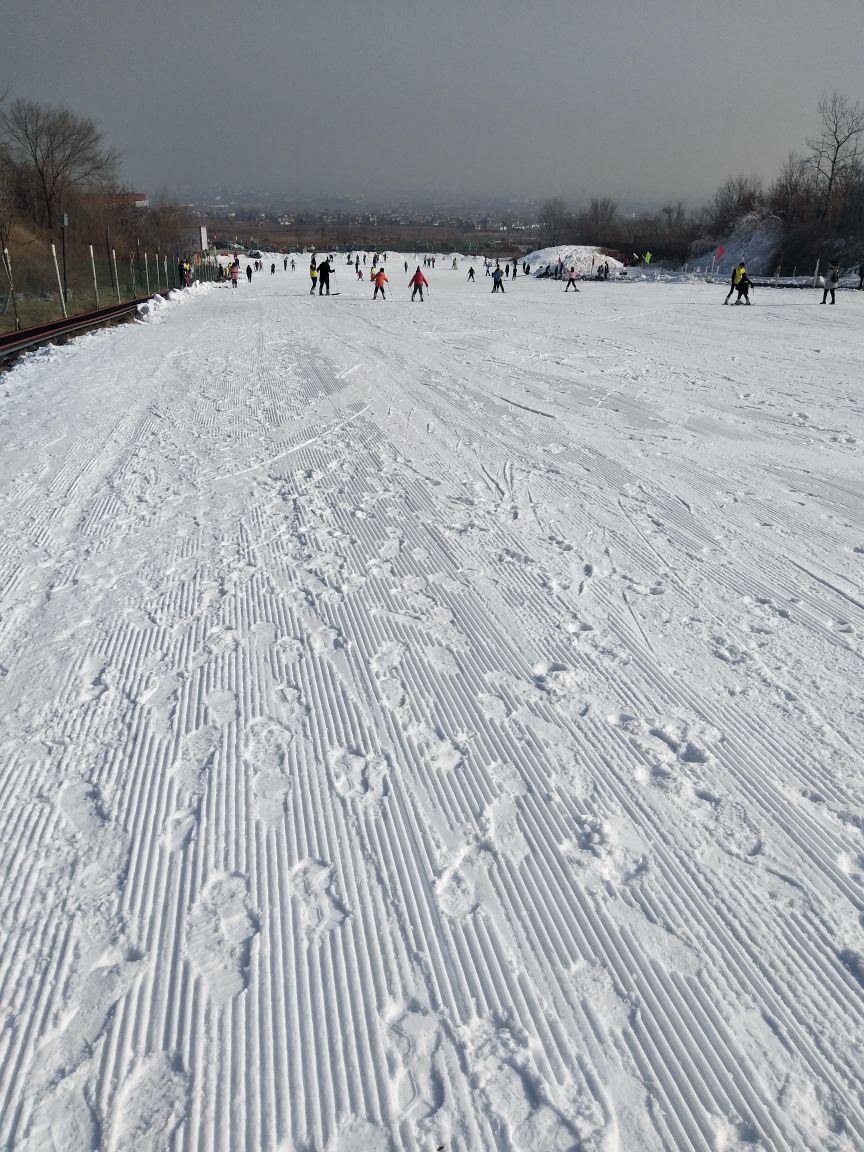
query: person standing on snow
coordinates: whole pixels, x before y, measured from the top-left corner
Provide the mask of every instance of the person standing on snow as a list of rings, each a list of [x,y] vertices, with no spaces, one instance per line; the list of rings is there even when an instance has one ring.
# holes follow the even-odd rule
[[[275,262],[271,264],[271,275],[275,275],[276,267]]]
[[[330,295],[330,274],[332,270],[328,257],[318,265],[318,276],[319,296],[323,294],[326,287],[326,294]]]
[[[746,268],[743,259],[733,270],[731,276],[730,290],[725,299],[723,304],[728,304],[733,292],[737,289],[742,277],[746,277]]]
[[[251,265],[247,264],[246,271],[247,280],[251,285],[252,275],[253,271]]]
[[[504,294],[503,281],[503,276],[500,265],[496,264],[494,271],[492,272],[493,284],[492,292],[494,293],[499,291]]]
[[[374,273],[374,282],[375,286],[373,294],[373,301],[377,296],[380,290],[382,299],[386,299],[384,288],[385,284],[390,283],[383,268]]]
[[[831,298],[830,303],[835,305],[835,294],[837,286],[839,282],[839,268],[836,261],[832,261],[829,270],[824,279],[824,286],[823,297],[820,303],[825,305],[827,297],[830,291]]]
[[[230,266],[230,275],[232,283],[232,288],[236,289],[239,278],[240,269],[239,264],[235,262]]]
[[[745,304],[750,305],[749,294],[752,283],[745,271],[739,280],[736,286],[736,290],[738,294],[735,303],[737,305],[742,304],[742,299]]]
[[[310,261],[309,273],[311,282],[310,294],[314,295],[318,276],[318,272],[317,263],[314,254],[313,254]]]
[[[471,266],[468,273],[467,280],[473,282],[475,281],[475,271],[473,266]]]
[[[424,286],[428,287],[428,283],[419,265],[408,284],[412,287],[411,301],[415,300],[415,295],[419,292],[421,302],[424,302],[423,290]]]
[[[565,289],[565,293],[570,290],[571,285],[577,293],[579,290],[576,284],[576,275],[575,266],[571,266],[568,272],[568,277]]]
[[[288,265],[288,258],[286,255],[283,260],[283,268],[286,272],[287,271]]]

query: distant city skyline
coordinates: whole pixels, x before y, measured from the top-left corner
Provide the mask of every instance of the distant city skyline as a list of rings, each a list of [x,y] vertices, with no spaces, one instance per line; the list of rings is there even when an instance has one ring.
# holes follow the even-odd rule
[[[156,1],[107,11],[98,0],[6,0],[2,20],[6,95],[62,104],[99,122],[107,143],[123,152],[122,179],[147,192],[237,195],[242,188],[262,189],[298,202],[305,197],[352,194],[374,204],[413,197],[435,203],[454,198],[490,203],[522,196],[537,202],[555,195],[576,207],[594,196],[610,196],[622,206],[682,201],[688,208],[706,202],[726,176],[747,173],[771,181],[791,148],[802,150],[818,125],[819,94],[837,89],[854,101],[864,97],[859,49],[864,40],[864,9],[859,0],[832,0],[830,7],[807,0],[731,0],[720,8],[670,0],[639,6],[631,0],[609,0],[599,9],[576,0],[545,0],[540,7],[510,0],[440,0],[424,7],[395,0],[336,0],[313,6],[290,0],[258,0],[242,6],[225,0]]]

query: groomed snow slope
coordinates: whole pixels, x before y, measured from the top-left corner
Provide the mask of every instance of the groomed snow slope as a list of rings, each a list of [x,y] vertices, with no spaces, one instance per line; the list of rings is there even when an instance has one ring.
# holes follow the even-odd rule
[[[519,279],[500,296],[439,265],[428,302],[412,304],[391,256],[397,299],[378,303],[337,264],[339,297],[310,299],[305,270],[189,293],[141,322],[34,356],[0,378],[3,439],[0,559],[0,845],[0,1146],[35,1150],[449,1150],[858,1149],[864,1147],[862,691],[862,293],[820,309],[817,294],[757,292],[754,308],[721,308],[725,285],[587,284],[565,297],[561,284]]]

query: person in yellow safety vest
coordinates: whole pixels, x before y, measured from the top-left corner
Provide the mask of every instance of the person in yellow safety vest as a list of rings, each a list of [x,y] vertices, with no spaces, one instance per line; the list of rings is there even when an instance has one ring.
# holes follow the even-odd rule
[[[746,268],[743,260],[732,270],[730,289],[723,304],[728,304],[730,298],[737,288],[742,278],[746,276]]]
[[[311,281],[310,294],[314,295],[318,276],[317,265],[314,254],[311,259],[309,270]]]

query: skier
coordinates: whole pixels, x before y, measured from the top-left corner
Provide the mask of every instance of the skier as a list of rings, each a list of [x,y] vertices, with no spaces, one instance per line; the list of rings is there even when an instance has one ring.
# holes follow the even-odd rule
[[[733,293],[737,288],[742,277],[746,277],[746,269],[744,261],[742,259],[737,266],[733,269],[731,276],[730,290],[725,299],[723,304],[728,304],[729,300]]]
[[[230,275],[232,283],[232,288],[236,289],[238,282],[240,269],[239,264],[235,262],[230,266]]]
[[[247,281],[251,284],[252,277],[253,271],[251,265],[247,264],[246,271]]]
[[[565,289],[565,293],[570,290],[571,284],[576,292],[580,291],[576,285],[576,277],[575,266],[571,266],[568,272],[568,277]]]
[[[323,294],[326,288],[326,295],[330,296],[330,274],[333,270],[330,265],[328,257],[318,265],[318,292],[319,296]]]
[[[384,288],[385,284],[390,283],[383,268],[374,274],[374,281],[375,287],[373,295],[373,301],[377,296],[380,290],[382,299],[386,299]]]
[[[734,304],[741,305],[742,299],[745,304],[750,305],[749,295],[749,291],[752,286],[752,282],[745,271],[739,280],[736,286],[736,290],[738,294]]]
[[[467,277],[468,281],[475,282],[475,271],[473,265],[469,269],[468,275]]]
[[[820,303],[825,305],[827,297],[830,291],[831,298],[830,303],[835,305],[835,294],[839,279],[839,269],[837,261],[831,261],[830,269],[824,280],[824,286],[823,297]]]
[[[503,282],[503,275],[499,265],[497,263],[493,272],[492,271],[493,284],[492,293],[499,292],[504,293]]]
[[[316,283],[318,276],[317,262],[313,253],[310,263],[309,271],[311,282],[310,294],[315,294]]]
[[[419,292],[421,302],[424,302],[423,290],[424,286],[428,287],[428,283],[419,265],[408,284],[412,287],[411,301],[415,300],[415,295]]]

